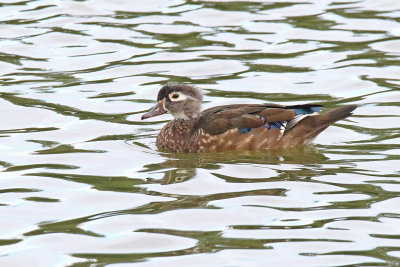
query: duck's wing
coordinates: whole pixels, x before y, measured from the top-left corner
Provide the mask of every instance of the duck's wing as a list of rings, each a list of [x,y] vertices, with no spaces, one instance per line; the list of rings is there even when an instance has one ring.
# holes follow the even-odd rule
[[[338,121],[346,118],[352,115],[352,113],[357,107],[357,105],[348,105],[336,109],[326,113],[313,116],[309,116],[303,117],[303,119],[295,123],[292,127],[288,127],[292,122],[290,120],[287,126],[282,138],[282,142],[288,147],[308,143],[313,140],[316,136],[328,127],[334,123]]]
[[[306,116],[322,110],[322,105],[302,105],[284,106],[273,104],[238,104],[236,105],[230,105],[220,106],[208,109],[202,112],[201,116],[194,130],[202,129],[206,133],[210,135],[216,135],[221,134],[233,128],[237,128],[244,133],[249,131],[255,128],[264,127],[268,129],[273,128],[279,128],[283,130],[287,130],[293,127]]]

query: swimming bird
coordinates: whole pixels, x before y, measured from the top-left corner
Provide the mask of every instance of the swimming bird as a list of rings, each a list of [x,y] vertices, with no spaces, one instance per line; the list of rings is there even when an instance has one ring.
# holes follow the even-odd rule
[[[285,106],[276,104],[237,104],[218,106],[201,111],[203,95],[200,89],[194,86],[183,84],[168,83],[162,87],[158,93],[157,102],[153,109],[143,115],[141,120],[168,113],[175,118],[163,127],[157,137],[156,144],[158,148],[176,152],[203,152],[233,150],[237,149],[250,150],[278,149],[302,145],[310,143],[318,134],[337,121],[347,118],[357,106],[353,105],[344,106],[323,114],[319,114],[323,106],[314,104],[294,105]]]

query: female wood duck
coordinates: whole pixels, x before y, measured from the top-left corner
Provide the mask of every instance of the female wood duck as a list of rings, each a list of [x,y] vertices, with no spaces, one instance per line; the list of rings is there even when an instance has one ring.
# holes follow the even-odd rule
[[[202,93],[200,89],[189,85],[171,83],[162,87],[158,94],[156,106],[150,111],[142,116],[141,120],[167,113],[171,114],[175,119],[165,125],[158,135],[156,143],[158,147],[172,151],[181,152],[204,152],[240,149],[251,150],[259,150],[291,147],[309,143],[322,131],[335,122],[350,116],[357,105],[344,106],[324,114],[317,113],[322,110],[322,106],[313,104],[285,106],[274,104],[240,104],[217,106],[201,112]]]

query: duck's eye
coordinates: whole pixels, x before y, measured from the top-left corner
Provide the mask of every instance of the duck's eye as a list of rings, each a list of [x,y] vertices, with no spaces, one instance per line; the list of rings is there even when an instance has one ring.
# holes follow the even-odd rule
[[[171,99],[177,99],[179,96],[179,94],[175,93],[171,95]]]

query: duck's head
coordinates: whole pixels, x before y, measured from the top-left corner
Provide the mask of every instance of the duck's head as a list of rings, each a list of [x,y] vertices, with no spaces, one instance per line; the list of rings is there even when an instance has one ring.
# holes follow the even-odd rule
[[[201,90],[193,86],[183,84],[179,84],[169,83],[162,87],[159,92],[157,98],[157,103],[154,108],[140,118],[143,119],[141,120],[167,113],[171,114],[175,119],[191,119],[198,118],[200,114],[202,98],[202,94]]]

